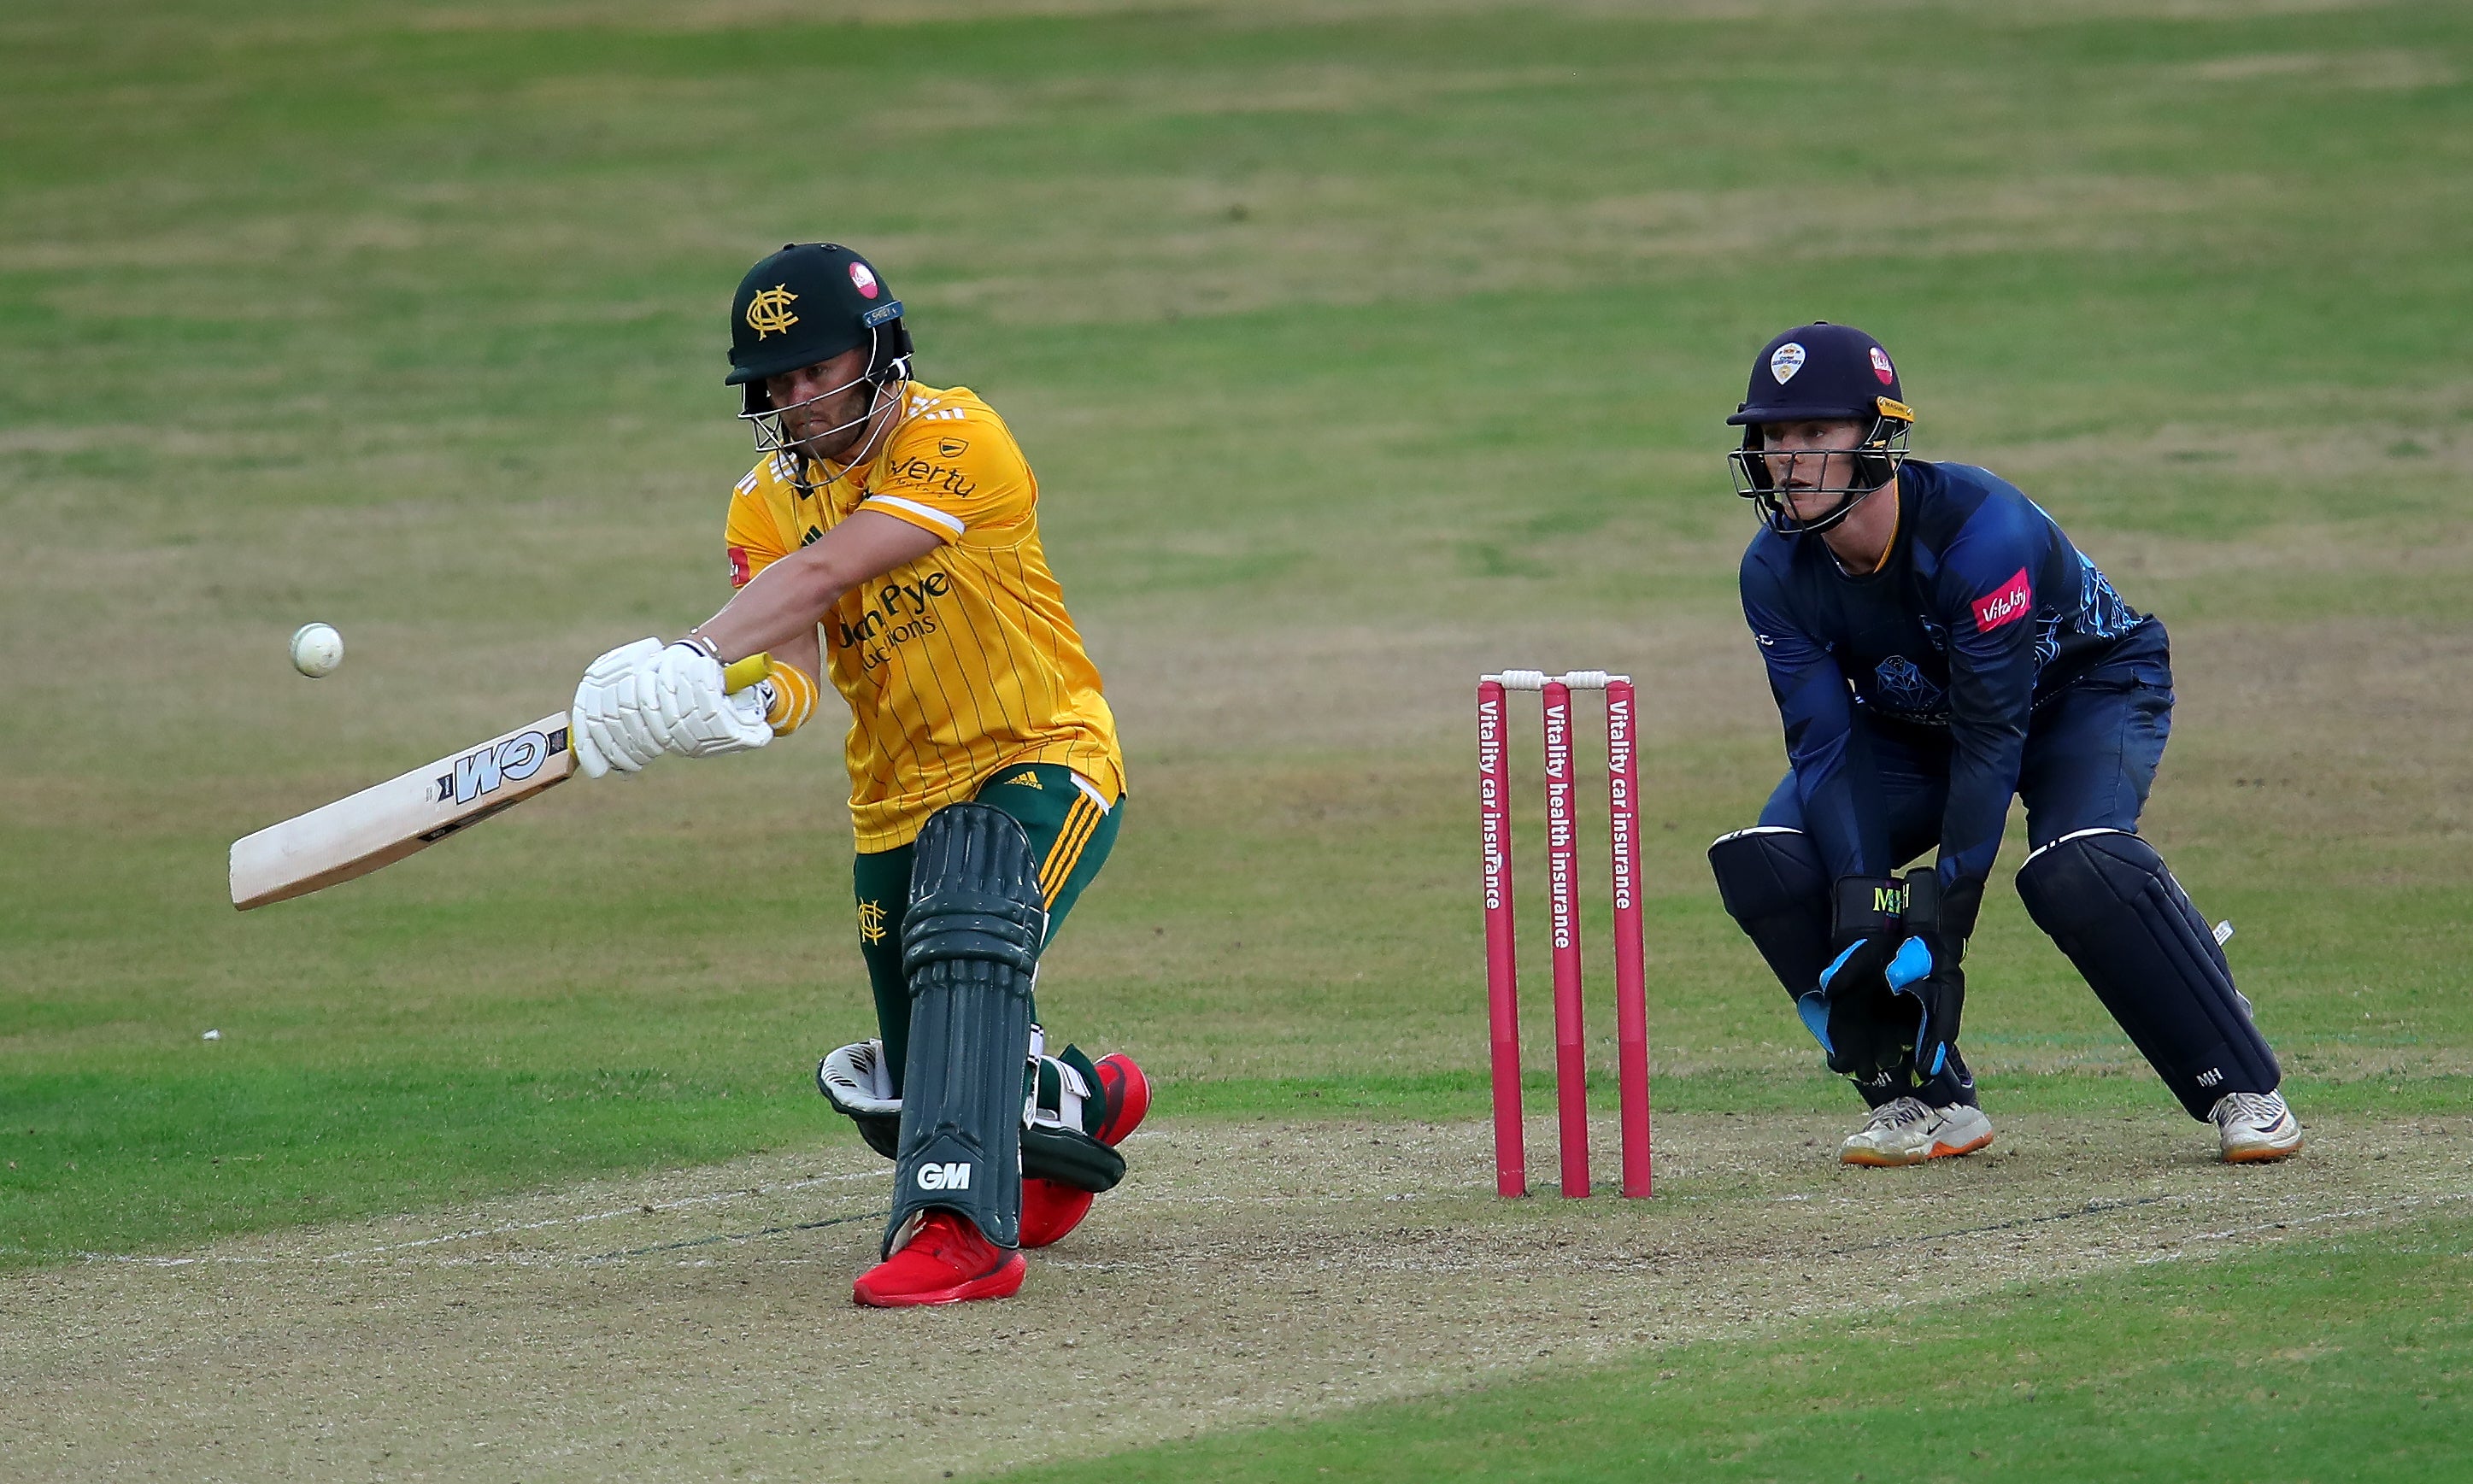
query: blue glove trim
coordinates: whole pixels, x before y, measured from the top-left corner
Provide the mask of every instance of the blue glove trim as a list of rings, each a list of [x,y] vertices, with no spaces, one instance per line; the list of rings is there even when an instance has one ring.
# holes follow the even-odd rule
[[[1846,963],[1863,945],[1859,942],[1840,952],[1820,973],[1818,981],[1818,993],[1824,994],[1831,989],[1833,978]]]
[[[1916,1049],[1918,1056],[1924,1046],[1933,1045],[1932,1004],[1910,987],[1931,977],[1933,969],[1932,950],[1918,938],[1908,938],[1885,973],[1893,993],[1905,993],[1917,1004]],[[1927,1077],[1937,1075],[1945,1065],[1948,1053],[1947,1042],[1934,1045],[1931,1066],[1921,1073]]]
[[[1834,1049],[1827,1033],[1828,1008],[1823,992],[1816,990],[1798,996],[1795,1011],[1805,1026],[1818,1042],[1826,1054],[1834,1055]]]
[[[1887,984],[1894,991],[1905,990],[1909,985],[1931,976],[1934,968],[1933,955],[1929,946],[1919,937],[1908,937],[1885,970]]]

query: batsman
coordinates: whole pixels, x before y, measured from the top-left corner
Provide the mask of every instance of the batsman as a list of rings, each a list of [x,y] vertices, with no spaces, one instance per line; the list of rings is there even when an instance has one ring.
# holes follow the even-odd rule
[[[1130,1057],[1047,1051],[1033,994],[1041,954],[1109,854],[1123,816],[1124,770],[1114,719],[1040,542],[1037,481],[1006,423],[970,389],[918,383],[901,306],[865,257],[836,243],[789,244],[746,274],[732,302],[731,373],[761,457],[731,495],[723,539],[734,595],[719,612],[674,643],[649,637],[604,654],[586,672],[571,710],[578,763],[588,776],[636,771],[666,754],[702,758],[764,746],[808,723],[827,676],[853,717],[846,741],[859,946],[872,982],[879,1035],[823,1058],[818,1089],[894,1166],[894,1197],[878,1263],[853,1284],[858,1304],[900,1307],[1010,1296],[1027,1271],[1020,1250],[1062,1238],[1125,1173],[1116,1146],[1147,1112],[1149,1085]]]
[[[1708,852],[1724,904],[1789,991],[1834,1070],[1852,1078],[1872,1114],[1840,1149],[1846,1163],[1898,1166],[1974,1152],[1994,1138],[1957,1043],[1965,993],[1963,959],[2014,796],[2025,802],[2029,850],[2015,878],[2020,898],[2194,1119],[2213,1121],[2226,1161],[2276,1161],[2299,1150],[2303,1131],[2278,1092],[2280,1068],[2205,922],[2137,826],[2169,735],[2174,701],[2167,634],[2159,620],[2134,610],[2045,512],[1988,469],[1908,458],[1913,416],[1885,347],[1854,327],[1817,322],[1782,333],[1761,350],[1732,424],[1743,430],[1731,461],[1738,489],[1765,516],[1741,563],[1741,597],[1781,716],[1790,767],[1752,827],[1721,837]],[[1937,846],[1937,862],[1896,877],[1897,869]]]

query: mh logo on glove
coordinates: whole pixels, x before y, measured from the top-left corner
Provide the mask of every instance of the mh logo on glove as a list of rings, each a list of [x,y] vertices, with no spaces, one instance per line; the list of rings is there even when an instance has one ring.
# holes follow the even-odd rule
[[[923,1190],[939,1190],[961,1191],[971,1188],[972,1165],[966,1161],[931,1162],[922,1164],[914,1177],[916,1185]]]

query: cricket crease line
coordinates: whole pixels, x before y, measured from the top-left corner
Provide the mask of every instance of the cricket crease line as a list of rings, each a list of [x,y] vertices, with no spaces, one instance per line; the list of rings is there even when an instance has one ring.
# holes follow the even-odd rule
[[[741,1242],[817,1230],[858,1221],[886,1219],[890,1214],[890,1208],[820,1219],[814,1221],[773,1227],[747,1233],[722,1233],[608,1253],[572,1260],[587,1263],[597,1263],[673,1251],[679,1251],[725,1242]]]
[[[2411,1197],[2383,1206],[2356,1208],[2300,1217],[2291,1217],[2212,1232],[2192,1233],[2180,1239],[2184,1242],[2221,1241],[2267,1231],[2298,1228],[2329,1221],[2376,1216],[2426,1207],[2433,1208],[2473,1199],[2473,1192],[2449,1192],[2432,1196]],[[2180,1260],[2184,1255],[2178,1251],[2139,1259],[2138,1266]]]
[[[1837,1257],[1938,1240],[2021,1229],[2170,1203],[2188,1203],[2199,1197],[2196,1195],[2171,1194],[2110,1202],[2088,1202],[2084,1206],[2062,1211],[1979,1226],[1893,1237],[1861,1245],[1828,1250],[1827,1256]]]
[[[397,1243],[352,1249],[323,1255],[175,1257],[80,1252],[77,1256],[84,1261],[156,1267],[176,1267],[204,1264],[274,1265],[360,1260],[384,1255],[498,1235],[516,1234],[564,1226],[580,1226],[630,1215],[639,1215],[732,1202],[758,1195],[785,1193],[823,1185],[880,1178],[880,1170],[820,1177],[654,1203],[637,1203],[622,1209],[573,1216],[472,1229]]]

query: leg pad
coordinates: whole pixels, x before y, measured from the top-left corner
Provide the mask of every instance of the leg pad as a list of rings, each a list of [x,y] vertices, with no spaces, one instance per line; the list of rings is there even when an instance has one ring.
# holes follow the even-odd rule
[[[1799,996],[1814,989],[1830,956],[1831,883],[1816,850],[1803,831],[1780,826],[1762,826],[1727,834],[1713,844],[1708,853],[1723,905],[1758,948],[1789,995]]]
[[[1021,1139],[1021,1161],[1024,1177],[1044,1180],[1092,1193],[1104,1193],[1120,1183],[1127,1169],[1123,1156],[1090,1132],[1101,1126],[1107,1110],[1096,1066],[1077,1046],[1068,1045],[1057,1056],[1045,1056],[1038,1029],[1034,1027],[1031,1094]]]
[[[822,1060],[817,1070],[818,1089],[836,1111],[851,1118],[869,1146],[887,1159],[898,1159],[901,1099],[894,1090],[881,1041],[869,1041],[842,1046]]]
[[[2280,1068],[2233,983],[2227,962],[2197,909],[2150,846],[2136,834],[2094,828],[2066,836],[2030,854],[2017,876],[2018,892],[2031,918],[2058,945],[2193,1117],[2204,1119],[2213,1104],[2229,1091],[2272,1092],[2280,1081]]]
[[[1024,1110],[1023,1074],[1030,1049],[1031,993],[1045,918],[1027,835],[1018,822],[994,806],[960,802],[935,812],[918,837],[902,946],[912,1008],[892,1208],[883,1247],[888,1257],[903,1240],[910,1218],[931,1208],[962,1214],[999,1248],[1018,1244],[1020,1193],[1020,1131]]]

